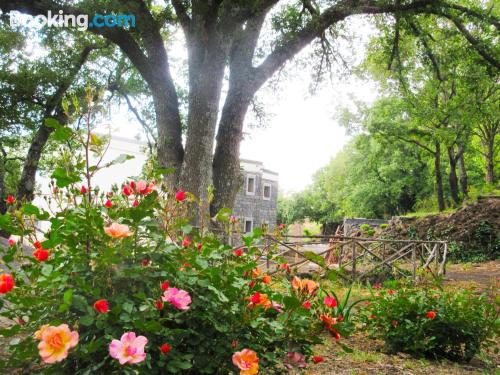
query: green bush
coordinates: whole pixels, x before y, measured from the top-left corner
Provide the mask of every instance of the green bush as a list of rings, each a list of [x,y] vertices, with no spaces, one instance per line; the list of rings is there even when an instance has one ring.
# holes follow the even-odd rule
[[[469,292],[463,291],[443,291],[439,289],[425,289],[403,288],[396,290],[381,290],[374,293],[370,306],[366,310],[363,318],[367,328],[371,335],[384,341],[386,348],[389,352],[405,352],[418,356],[422,355],[438,358],[446,358],[458,361],[462,360],[469,361],[479,352],[483,343],[493,343],[492,339],[498,332],[497,312],[495,306],[483,296],[476,296]]]

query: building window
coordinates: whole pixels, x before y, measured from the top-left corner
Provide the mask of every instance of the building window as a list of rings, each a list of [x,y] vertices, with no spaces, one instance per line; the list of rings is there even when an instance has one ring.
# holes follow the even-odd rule
[[[246,179],[246,195],[255,195],[255,183],[256,179],[255,176],[248,175]]]
[[[263,199],[266,200],[270,200],[271,198],[271,185],[269,184],[264,184],[263,187]]]
[[[253,220],[251,219],[246,218],[244,222],[244,231],[245,233],[249,233],[253,231]]]

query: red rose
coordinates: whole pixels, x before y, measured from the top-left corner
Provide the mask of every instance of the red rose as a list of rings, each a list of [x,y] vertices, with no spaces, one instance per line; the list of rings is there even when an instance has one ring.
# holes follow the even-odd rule
[[[197,249],[201,251],[203,247],[203,244],[201,243],[197,243],[196,245]]]
[[[255,281],[250,281],[252,282],[248,282],[250,283],[248,284],[250,289],[254,287],[255,285]]]
[[[155,305],[158,310],[162,310],[164,306],[164,302],[163,304],[162,300],[157,300],[155,303]]]
[[[235,256],[239,257],[243,255],[243,249],[239,248],[239,249],[233,251],[235,252],[233,252]]]
[[[123,190],[123,194],[127,196],[131,195],[132,191],[131,187],[128,185],[124,185]]]
[[[48,259],[49,255],[49,251],[44,249],[40,247],[41,248],[37,248],[33,253],[33,256],[39,261],[45,261]]]
[[[160,284],[160,288],[164,291],[168,289],[169,287],[169,281],[165,281]]]
[[[189,238],[187,237],[185,237],[182,242],[182,247],[189,247],[191,242]]]
[[[149,265],[151,262],[149,259],[143,259],[141,263],[143,267],[144,266],[145,267]]]
[[[261,296],[259,292],[256,292],[255,294],[250,297],[250,301],[255,304],[258,304],[260,302]]]
[[[132,204],[133,207],[137,207],[139,204],[138,200],[134,200],[134,202]]]
[[[185,200],[186,196],[184,191],[183,190],[179,190],[179,192],[178,190],[175,196],[176,201],[181,202]]]
[[[103,314],[108,313],[109,309],[108,301],[104,299],[99,299],[101,300],[96,301],[93,306],[95,310],[99,313]]]
[[[37,241],[33,244],[36,249],[42,248],[42,246],[40,242],[38,241]]]
[[[428,318],[432,320],[433,319],[436,317],[436,312],[432,311],[428,311],[426,315],[427,317]]]
[[[12,239],[9,239],[8,241],[10,247],[11,245],[11,247],[15,245],[16,242]]]
[[[133,181],[130,182],[130,187],[133,189],[137,188],[136,187],[136,183]]]
[[[8,204],[13,204],[15,202],[15,198],[11,195],[9,194],[6,201],[7,201]]]
[[[320,356],[313,356],[313,358],[312,358],[314,363],[316,364],[324,361],[324,358]]]
[[[163,354],[169,354],[167,353],[171,350],[171,346],[168,344],[164,344],[162,345],[161,345],[160,349]]]
[[[112,207],[112,203],[109,199],[105,202],[104,206],[107,208],[111,208]]]
[[[381,289],[381,285],[378,281],[374,286],[375,289]]]
[[[337,302],[335,298],[330,296],[325,296],[324,299],[324,304],[329,307],[332,308],[336,307],[337,306]]]
[[[302,304],[302,307],[306,309],[310,309],[311,307],[311,301],[308,300],[306,301]]]
[[[83,185],[82,184],[80,191],[81,194],[83,194],[87,193],[87,188]]]
[[[15,285],[13,276],[10,274],[1,274],[0,277],[0,294],[4,294],[12,290],[14,286]]]

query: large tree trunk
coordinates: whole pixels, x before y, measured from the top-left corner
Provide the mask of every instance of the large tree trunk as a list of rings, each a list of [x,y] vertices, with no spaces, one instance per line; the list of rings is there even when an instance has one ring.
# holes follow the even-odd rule
[[[181,184],[182,188],[191,192],[203,200],[207,200],[209,187],[212,183],[212,160],[215,134],[219,109],[219,104],[230,40],[227,35],[220,35],[217,31],[206,45],[193,46],[190,52],[190,81],[188,125],[184,160],[181,177]]]
[[[240,187],[242,182],[240,168],[240,145],[242,138],[242,132],[244,120],[250,100],[243,92],[238,95],[234,95],[226,101],[221,119],[217,136],[217,144],[213,162],[213,180],[216,193],[214,202],[211,207],[211,211],[212,215],[216,214],[223,207],[232,208],[234,203],[237,192]]]
[[[459,205],[460,201],[458,191],[459,187],[458,186],[458,179],[456,171],[457,163],[457,157],[452,146],[447,148],[449,160],[449,180],[450,194],[455,204]]]
[[[493,185],[495,182],[495,173],[494,169],[495,165],[494,166],[495,160],[495,152],[494,137],[492,137],[486,141],[486,151],[485,155],[486,171],[486,183],[489,184]]]
[[[7,210],[7,204],[5,200],[6,193],[5,190],[5,166],[6,162],[4,158],[5,157],[0,156],[0,214],[5,214]]]
[[[436,192],[438,204],[439,211],[443,211],[445,209],[445,205],[443,187],[441,168],[441,154],[440,143],[436,141],[435,146],[434,162],[435,174]]]
[[[158,130],[157,153],[158,164],[162,168],[174,168],[174,172],[166,176],[166,181],[168,186],[173,189],[178,186],[184,154],[184,150],[182,144],[182,140],[181,127],[176,125],[181,123],[179,113],[175,108],[172,108],[174,99],[168,94],[166,88],[159,84],[152,88],[152,96],[155,109],[157,132]]]
[[[32,141],[25,160],[20,180],[17,191],[17,198],[20,200],[24,200],[29,201],[33,200],[36,181],[36,175],[43,150],[48,140],[50,135],[54,129],[46,126],[43,123],[38,129]]]
[[[468,177],[465,165],[464,155],[464,151],[463,146],[459,146],[458,151],[459,156],[458,161],[460,176],[460,185],[461,191],[464,197],[468,197]]]
[[[36,175],[43,150],[48,140],[50,135],[54,129],[45,125],[45,119],[52,117],[57,119],[60,123],[64,124],[67,119],[61,108],[61,103],[64,96],[78,74],[80,70],[85,63],[91,51],[97,47],[91,46],[87,46],[82,51],[78,59],[70,71],[67,77],[62,80],[54,94],[47,101],[45,108],[45,115],[40,126],[37,131],[32,141],[26,157],[17,191],[17,198],[21,200],[25,200],[29,201],[33,200],[36,180]]]
[[[229,89],[226,100],[223,107],[217,135],[217,144],[213,160],[213,179],[215,191],[215,198],[211,206],[211,214],[215,215],[221,208],[233,208],[237,192],[242,182],[240,170],[240,144],[243,138],[243,132],[244,120],[251,100],[260,86],[254,79],[253,74],[252,59],[266,14],[264,13],[258,17],[249,21],[244,30],[240,29],[233,42],[230,57],[230,66]]]

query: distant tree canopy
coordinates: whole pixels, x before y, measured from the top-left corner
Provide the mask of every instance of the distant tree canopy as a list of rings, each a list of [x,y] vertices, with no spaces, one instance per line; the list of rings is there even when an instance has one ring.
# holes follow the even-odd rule
[[[436,24],[441,33],[449,32],[456,36],[465,51],[487,62],[497,70],[500,66],[498,50],[494,44],[498,29],[497,9],[491,8],[495,1],[455,0],[254,0],[195,1],[181,0],[161,1],[139,0],[79,1],[33,0],[0,0],[0,7],[4,12],[19,11],[34,16],[63,11],[66,15],[133,14],[136,18],[136,27],[91,28],[85,35],[94,43],[108,43],[115,47],[114,53],[108,56],[109,61],[122,61],[123,56],[141,82],[154,109],[153,133],[157,135],[157,156],[160,167],[176,169],[167,179],[173,187],[180,186],[202,198],[206,197],[209,184],[215,186],[215,198],[212,205],[212,213],[223,207],[232,207],[236,193],[240,185],[239,146],[242,139],[244,119],[254,97],[260,88],[308,45],[315,45],[314,64],[320,73],[328,62],[337,55],[335,47],[346,19],[358,15],[369,15],[372,23],[374,20],[391,47],[391,61],[403,61],[405,54],[413,54],[412,47],[407,51],[406,33],[426,35],[421,40],[427,40],[426,28]],[[172,34],[181,29],[185,36],[188,57],[185,88],[172,74],[169,49]],[[126,86],[118,74],[114,92]],[[41,33],[58,31],[45,28]],[[400,69],[405,64],[390,64]],[[185,143],[181,136],[185,129]],[[227,93],[223,93],[223,87],[227,87]],[[183,105],[187,108],[183,117]]]
[[[350,143],[324,168],[315,174],[314,183],[308,189],[289,198],[281,198],[280,216],[286,223],[307,218],[324,223],[339,221],[345,216],[360,216],[370,218],[388,217],[421,209],[430,210],[458,206],[472,191],[491,190],[498,188],[500,133],[500,111],[499,68],[487,60],[491,57],[500,55],[498,45],[493,37],[491,46],[477,45],[478,55],[471,55],[465,45],[459,42],[462,33],[469,39],[474,39],[479,30],[473,28],[459,31],[447,29],[443,24],[410,18],[400,14],[396,19],[396,29],[392,32],[382,33],[371,41],[366,59],[357,69],[360,75],[377,80],[382,94],[370,107],[360,103],[355,111],[346,110],[339,119],[354,136]],[[486,48],[491,48],[493,55],[487,56]],[[491,28],[498,31],[498,22]]]

